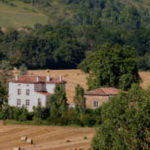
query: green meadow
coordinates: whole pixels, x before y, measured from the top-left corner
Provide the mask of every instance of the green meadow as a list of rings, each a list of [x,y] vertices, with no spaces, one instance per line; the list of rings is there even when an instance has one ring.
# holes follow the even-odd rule
[[[48,19],[46,15],[37,9],[32,7],[32,5],[30,4],[26,4],[22,2],[16,1],[15,0],[13,1],[8,3],[4,3],[0,2],[0,26],[3,27],[9,27],[18,28],[24,26],[28,26],[32,27],[36,24],[40,23],[41,24],[46,24]]]

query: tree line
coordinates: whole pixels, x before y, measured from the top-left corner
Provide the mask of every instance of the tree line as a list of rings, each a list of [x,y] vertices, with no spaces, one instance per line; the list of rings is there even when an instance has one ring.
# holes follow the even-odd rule
[[[33,7],[42,10],[45,14],[49,16],[49,20],[47,25],[37,25],[33,28],[25,27],[23,31],[18,31],[10,29],[6,32],[1,31],[0,36],[0,60],[9,60],[14,66],[18,66],[23,63],[29,68],[36,69],[53,68],[55,69],[76,68],[85,57],[86,53],[95,51],[99,46],[108,43],[112,45],[119,45],[123,46],[126,45],[135,48],[137,55],[137,59],[138,67],[142,70],[150,70],[149,56],[150,30],[149,22],[150,24],[150,19],[149,15],[150,11],[144,7],[146,2],[136,1],[131,2],[133,3],[123,3],[119,0],[92,0],[81,1],[75,0],[61,0],[57,2],[59,6],[63,5],[66,9],[66,10],[71,11],[72,16],[64,15],[65,17],[58,16],[52,17],[50,14],[50,10],[54,8],[50,0],[43,1],[39,0],[34,1],[32,0],[22,0],[22,1],[30,4],[34,3]],[[54,18],[56,21],[55,23]]]

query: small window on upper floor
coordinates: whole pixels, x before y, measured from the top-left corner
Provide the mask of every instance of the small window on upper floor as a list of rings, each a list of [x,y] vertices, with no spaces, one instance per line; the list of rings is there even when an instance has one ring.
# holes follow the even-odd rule
[[[17,92],[18,95],[21,95],[21,89],[18,89]]]
[[[25,106],[29,106],[30,105],[30,101],[31,100],[27,99],[25,104],[27,105]]]
[[[93,104],[93,106],[97,108],[99,106],[99,102],[98,101],[94,101]]]
[[[21,99],[17,99],[17,106],[20,106],[21,104]]]
[[[30,90],[28,89],[26,89],[26,95],[30,95]]]

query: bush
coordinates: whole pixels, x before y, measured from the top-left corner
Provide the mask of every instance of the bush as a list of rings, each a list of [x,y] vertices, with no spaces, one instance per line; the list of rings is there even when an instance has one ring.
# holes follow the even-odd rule
[[[103,105],[101,109],[102,113],[102,123],[97,131],[97,133],[93,140],[92,146],[94,150],[99,150],[97,149],[106,150],[138,150],[149,150],[150,148],[150,117],[150,88],[149,90],[145,90],[141,89],[138,85],[133,85],[131,89],[129,90],[128,94],[122,93],[121,93],[116,97],[112,98],[109,102]]]

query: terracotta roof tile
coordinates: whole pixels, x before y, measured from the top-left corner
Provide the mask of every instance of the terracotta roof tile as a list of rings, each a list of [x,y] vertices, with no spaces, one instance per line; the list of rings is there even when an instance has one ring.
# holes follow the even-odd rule
[[[107,88],[101,88],[89,91],[84,94],[87,95],[94,95],[103,96],[116,95],[119,93],[119,89],[113,88],[114,87],[111,87]]]
[[[40,92],[36,92],[42,95],[49,96],[53,95],[52,94],[47,92],[42,91]]]
[[[50,78],[50,80],[48,81],[46,80],[46,76],[37,76],[33,75],[35,76],[31,75],[24,75],[22,76],[18,76],[17,79],[13,79],[9,81],[11,82],[20,83],[54,83],[58,84],[56,83],[60,84],[64,84],[67,82],[63,80],[61,82],[59,78]]]

